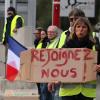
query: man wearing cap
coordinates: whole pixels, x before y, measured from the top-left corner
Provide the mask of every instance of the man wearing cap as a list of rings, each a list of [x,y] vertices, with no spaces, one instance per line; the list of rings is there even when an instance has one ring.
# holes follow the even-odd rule
[[[17,15],[17,13],[14,7],[9,7],[7,10],[7,18],[6,22],[4,26],[3,35],[2,41],[5,46],[6,42],[7,35],[9,35],[13,37],[14,35],[14,33],[16,33],[18,28],[23,27],[24,21],[25,20],[21,17],[23,16]]]
[[[36,49],[38,45],[40,40],[41,40],[41,31],[44,29],[41,27],[37,27],[34,33],[32,34],[35,35],[34,45]]]

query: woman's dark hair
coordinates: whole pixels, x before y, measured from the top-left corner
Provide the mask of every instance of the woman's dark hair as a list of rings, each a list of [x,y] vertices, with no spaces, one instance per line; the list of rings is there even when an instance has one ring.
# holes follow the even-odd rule
[[[45,29],[40,30],[43,31],[47,34],[47,30]]]
[[[17,13],[14,7],[10,7],[7,9],[7,13],[8,11],[12,11],[14,14],[15,16]]]

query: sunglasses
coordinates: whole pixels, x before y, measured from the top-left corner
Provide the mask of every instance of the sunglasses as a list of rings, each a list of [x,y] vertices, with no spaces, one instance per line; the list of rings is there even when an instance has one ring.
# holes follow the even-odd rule
[[[79,18],[69,18],[69,21],[72,22],[77,20]]]

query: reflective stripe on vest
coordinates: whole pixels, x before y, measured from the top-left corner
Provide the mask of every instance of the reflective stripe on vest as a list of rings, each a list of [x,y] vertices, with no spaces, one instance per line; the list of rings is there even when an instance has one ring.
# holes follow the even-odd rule
[[[94,37],[95,39],[96,33],[97,32],[92,32],[93,39]]]
[[[74,88],[78,85],[81,85],[85,88],[94,88],[95,89],[96,88],[96,84],[91,84],[90,86],[90,83],[81,84],[77,83],[72,84],[74,83],[67,83],[69,84],[65,84],[61,85],[61,88],[65,88],[70,89]]]
[[[11,28],[10,35],[13,36],[14,32],[13,31],[16,27],[16,23],[18,18],[21,17],[22,21],[22,27],[24,24],[24,20],[21,16],[17,15],[13,18],[13,19],[11,23]],[[7,21],[4,26],[3,35],[2,42],[3,42],[5,37],[6,27]]]
[[[74,83],[66,83],[68,84],[64,83],[66,84],[61,84],[61,88],[66,88],[70,89],[74,88],[78,85],[80,84],[76,83],[72,84]]]
[[[3,33],[2,42],[3,42],[5,37],[6,27],[7,21],[4,26]]]
[[[93,39],[94,37],[95,39],[96,33],[97,32],[92,32]],[[92,48],[93,51],[95,51],[95,44]]]
[[[95,89],[96,88],[96,84],[86,83],[84,84],[82,84],[84,88],[94,88]]]

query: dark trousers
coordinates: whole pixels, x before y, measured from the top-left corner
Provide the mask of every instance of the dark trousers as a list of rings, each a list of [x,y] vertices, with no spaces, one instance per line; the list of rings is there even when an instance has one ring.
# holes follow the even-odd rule
[[[64,96],[63,95],[62,100],[93,100],[93,98],[86,97],[81,94],[77,94],[79,95],[69,96]]]
[[[40,96],[39,95],[39,100],[53,100],[53,96],[51,92],[48,91],[47,83],[37,83],[38,91],[38,92]]]
[[[48,84],[46,83],[40,83],[41,92],[40,96],[41,94],[41,100],[53,100],[53,98],[52,93],[48,91]]]
[[[41,94],[40,96],[41,92],[40,83],[37,83],[38,91],[39,96],[40,94],[39,100],[41,100]]]

